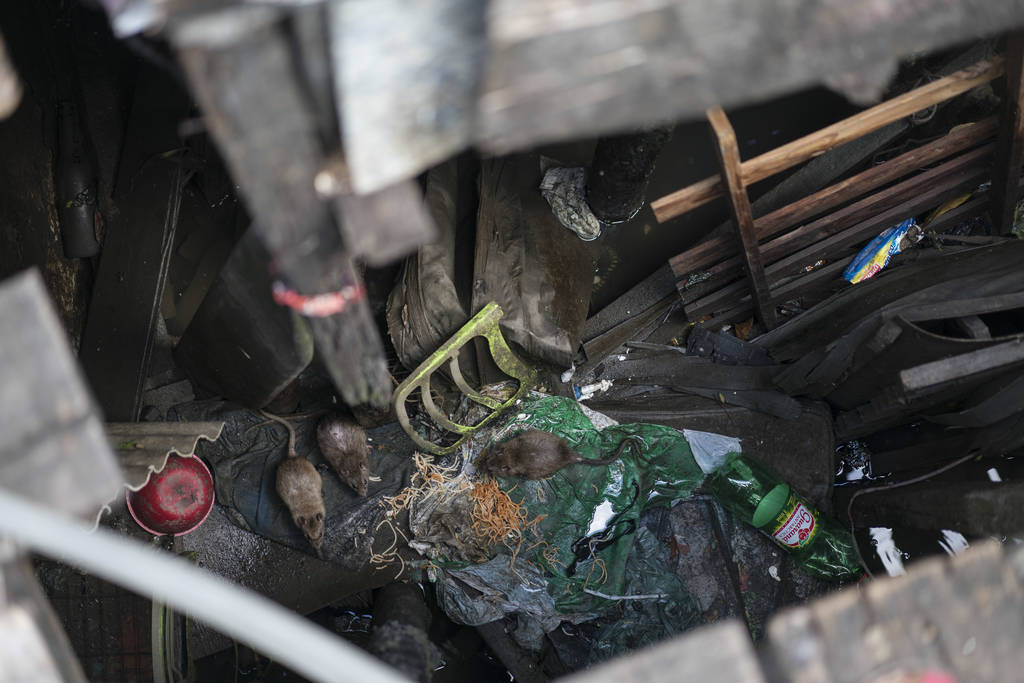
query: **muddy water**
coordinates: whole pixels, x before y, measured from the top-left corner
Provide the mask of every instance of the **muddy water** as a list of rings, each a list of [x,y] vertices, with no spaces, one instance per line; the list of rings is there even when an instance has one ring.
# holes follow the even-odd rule
[[[855,536],[865,561],[874,575],[902,576],[913,562],[927,557],[959,554],[975,543],[985,539],[968,537],[956,529],[919,529],[907,527],[876,526],[856,529]],[[837,447],[837,471],[835,485],[841,489],[884,485],[889,481],[904,480],[925,472],[919,471],[901,473],[898,478],[892,475],[873,473],[871,469],[871,452],[863,442],[855,441]],[[934,478],[939,480],[1008,482],[1024,478],[1024,458],[1003,456],[970,461]],[[1017,544],[1024,542],[1024,534],[997,539],[1004,543]],[[840,515],[845,515],[846,496],[838,495]],[[870,504],[870,494],[866,494],[858,504]],[[912,496],[912,485],[905,490]]]
[[[596,265],[592,311],[596,311],[665,263],[669,257],[686,249],[727,218],[727,208],[723,199],[718,199],[661,225],[657,223],[648,203],[631,221],[606,229],[601,237],[592,244]],[[737,135],[742,159],[746,160],[858,111],[843,98],[823,88],[816,88],[765,103],[728,111],[729,116]],[[718,172],[708,124],[703,119],[678,123],[670,141],[659,157],[647,194],[648,202]],[[568,165],[589,165],[596,140],[549,146],[540,151],[544,154]],[[784,176],[780,175],[752,186],[749,195],[754,200]]]

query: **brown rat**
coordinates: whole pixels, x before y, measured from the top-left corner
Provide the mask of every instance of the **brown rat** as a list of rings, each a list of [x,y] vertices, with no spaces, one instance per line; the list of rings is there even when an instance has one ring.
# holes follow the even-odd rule
[[[282,418],[264,411],[260,411],[266,418],[284,425],[288,432],[288,443],[287,456],[278,467],[276,475],[276,488],[277,492],[291,513],[293,521],[319,555],[324,534],[326,513],[322,490],[322,478],[314,466],[305,458],[298,455],[295,449],[295,434],[292,425]]]
[[[317,441],[322,454],[341,479],[360,496],[366,496],[369,477],[369,449],[365,431],[359,424],[344,416],[337,414],[330,414],[321,419],[317,428]]]
[[[584,458],[574,451],[559,436],[532,428],[505,442],[494,446],[481,462],[481,469],[492,476],[503,477],[521,477],[533,480],[549,477],[568,465],[579,463],[596,466],[607,465],[618,459],[631,442],[637,444],[637,437],[630,436],[623,440],[614,456],[604,459],[592,459]]]

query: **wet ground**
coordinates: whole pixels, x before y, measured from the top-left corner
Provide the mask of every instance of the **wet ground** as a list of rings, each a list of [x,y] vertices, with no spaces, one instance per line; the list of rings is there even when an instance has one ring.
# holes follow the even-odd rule
[[[922,529],[898,527],[857,527],[855,536],[868,567],[876,575],[902,576],[910,564],[928,557],[959,554],[975,543],[986,539],[982,537],[966,537],[955,529]],[[866,486],[883,486],[894,479],[893,474],[872,472],[870,447],[862,440],[839,445],[836,451],[837,470],[835,501],[843,515],[851,493]],[[938,475],[932,481],[982,481],[1003,482],[1018,481],[1024,478],[1024,458],[1010,456],[991,456],[966,462],[952,470]],[[1024,535],[996,539],[1004,543],[1017,544],[1024,543]],[[870,505],[870,496],[864,498],[857,503]]]

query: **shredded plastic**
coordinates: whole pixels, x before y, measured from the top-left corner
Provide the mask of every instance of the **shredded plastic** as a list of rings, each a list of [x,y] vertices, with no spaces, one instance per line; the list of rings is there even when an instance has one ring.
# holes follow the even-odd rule
[[[523,399],[516,416],[484,443],[479,451],[531,428],[548,431],[564,439],[570,447],[585,458],[602,458],[614,454],[625,437],[636,436],[643,443],[642,454],[627,448],[618,461],[603,467],[572,464],[544,481],[500,480],[501,488],[515,507],[501,513],[489,507],[497,500],[489,481],[479,486],[475,495],[489,502],[479,514],[519,519],[520,525],[505,540],[503,552],[540,568],[547,577],[547,589],[561,613],[590,612],[611,606],[614,602],[584,589],[617,596],[627,594],[625,565],[631,550],[640,512],[649,505],[667,504],[690,496],[704,476],[694,460],[688,442],[681,432],[661,425],[643,424],[618,425],[606,420],[599,430],[581,406],[571,399],[532,394]],[[491,538],[505,530],[480,523],[476,532],[493,531]],[[525,538],[522,532],[525,527],[535,530]]]

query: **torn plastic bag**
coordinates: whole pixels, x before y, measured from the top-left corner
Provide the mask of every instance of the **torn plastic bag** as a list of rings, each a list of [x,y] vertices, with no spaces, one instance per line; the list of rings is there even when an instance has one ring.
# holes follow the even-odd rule
[[[619,602],[613,616],[605,619],[594,638],[589,663],[604,661],[659,642],[703,623],[699,606],[690,596],[679,577],[673,570],[675,565],[671,559],[668,544],[660,542],[654,532],[641,524],[637,531],[633,547],[626,564],[626,582],[624,594],[633,598]]]
[[[593,285],[593,263],[588,247],[561,225],[537,190],[541,177],[537,155],[525,154],[487,160],[481,163],[472,307],[475,312],[491,301],[496,301],[506,313],[500,324],[505,337],[520,346],[531,356],[565,368],[571,364],[579,345]]]
[[[457,161],[451,161],[430,171],[427,175],[425,201],[440,234],[438,241],[422,247],[405,261],[397,282],[390,295],[387,304],[387,320],[388,332],[401,362],[408,368],[414,368],[464,324],[469,317],[456,289],[456,242],[458,222],[459,175]]]
[[[403,365],[412,369],[451,336],[475,312],[495,300],[506,313],[500,325],[507,338],[533,356],[563,366],[569,365],[578,347],[593,284],[592,260],[586,247],[562,228],[536,189],[541,177],[535,154],[483,161],[479,174],[479,203],[476,218],[476,240],[472,266],[472,286],[461,281],[464,248],[473,246],[463,228],[467,202],[461,201],[468,174],[453,161],[428,172],[425,199],[442,236],[437,243],[425,246],[406,261],[387,305],[388,331]],[[472,290],[472,302],[461,302],[457,292]]]
[[[688,438],[702,443],[705,435],[697,431],[686,436],[675,429],[653,424],[620,424],[569,399],[532,393],[522,400],[517,414],[502,427],[483,430],[476,435],[469,450],[478,453],[527,429],[540,429],[560,436],[571,448],[585,458],[599,458],[614,454],[625,437],[637,437],[644,444],[640,453],[628,448],[616,462],[606,466],[571,465],[544,480],[501,481],[501,487],[525,513],[523,539],[515,547],[497,546],[497,556],[479,566],[434,559],[439,599],[452,619],[473,625],[484,624],[504,614],[515,613],[521,626],[514,635],[523,646],[538,648],[540,635],[563,621],[580,622],[616,605],[631,587],[627,564],[632,552],[640,514],[649,505],[668,505],[691,495],[704,476],[694,459]],[[528,577],[544,576],[540,585]],[[478,602],[494,606],[482,611]],[[420,511],[411,517],[424,517]]]
[[[516,614],[519,626],[513,634],[517,641],[525,647],[536,649],[545,633],[557,628],[564,620],[578,623],[595,618],[596,613],[580,613],[565,615],[556,609],[553,598],[546,589],[546,578],[537,566],[521,558],[511,561],[503,554],[484,563],[449,571],[445,580],[437,582],[437,599],[443,610],[457,623],[480,625],[501,619],[507,615]],[[472,600],[474,591],[478,597]]]

